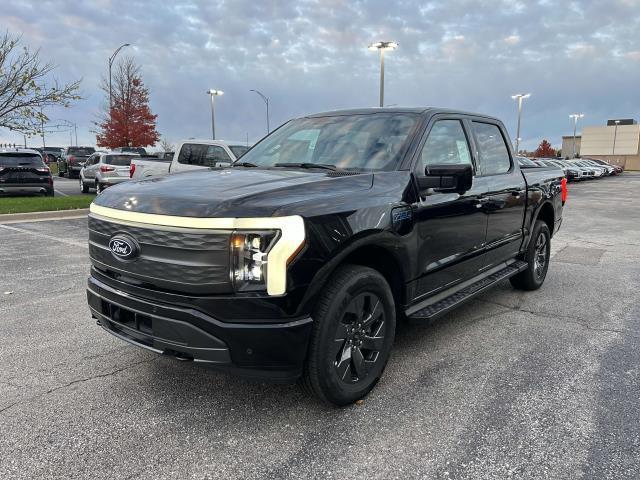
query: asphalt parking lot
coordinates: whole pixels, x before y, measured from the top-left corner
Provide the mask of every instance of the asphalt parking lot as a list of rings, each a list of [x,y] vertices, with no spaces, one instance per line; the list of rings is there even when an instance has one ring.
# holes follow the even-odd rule
[[[60,177],[56,175],[53,176],[55,196],[59,196],[78,195],[82,194],[80,190],[79,183],[79,179],[71,179],[64,177]],[[96,191],[91,191],[92,195]]]
[[[640,261],[640,174],[631,174],[571,185],[562,228],[552,242],[552,261],[545,285],[538,292],[514,291],[507,282],[436,322],[400,327],[390,363],[381,382],[363,404],[341,409],[328,408],[303,395],[296,386],[253,383],[155,355],[121,342],[101,330],[89,316],[84,289],[88,270],[86,219],[79,219],[0,225],[0,478],[452,478],[631,479],[640,476]]]

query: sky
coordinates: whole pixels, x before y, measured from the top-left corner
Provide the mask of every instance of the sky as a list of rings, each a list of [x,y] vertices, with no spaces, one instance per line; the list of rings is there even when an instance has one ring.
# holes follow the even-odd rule
[[[584,113],[583,125],[602,125],[610,118],[640,118],[640,0],[549,1],[451,0],[446,1],[320,0],[283,1],[271,0],[197,1],[105,0],[81,1],[3,0],[0,12],[0,27],[22,36],[22,41],[33,49],[39,48],[42,59],[56,63],[55,77],[61,82],[82,79],[80,100],[68,109],[52,109],[46,113],[52,119],[62,118],[78,124],[78,144],[94,145],[93,124],[106,100],[98,85],[107,74],[108,58],[119,45],[131,42],[118,56],[132,56],[140,66],[143,80],[150,91],[150,107],[157,117],[157,130],[172,144],[186,138],[208,138],[211,133],[210,101],[206,91],[211,88],[225,91],[216,101],[216,132],[218,139],[255,141],[266,133],[265,104],[251,89],[258,89],[270,98],[271,129],[293,117],[329,110],[378,105],[379,56],[366,48],[374,40],[398,41],[398,49],[385,55],[385,104],[403,106],[439,106],[495,115],[504,121],[514,140],[517,115],[513,93],[532,93],[523,105],[521,147],[533,150],[544,137],[558,148],[562,135],[572,134],[571,113]],[[46,145],[68,145],[69,133],[47,135]],[[20,135],[0,129],[0,142],[23,142]],[[41,137],[28,140],[30,146],[42,145]]]

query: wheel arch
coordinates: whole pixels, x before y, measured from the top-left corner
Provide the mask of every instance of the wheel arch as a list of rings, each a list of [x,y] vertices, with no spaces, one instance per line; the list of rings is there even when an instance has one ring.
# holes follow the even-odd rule
[[[400,252],[387,246],[385,240],[398,241],[389,237],[393,235],[389,232],[368,232],[341,248],[340,251],[330,256],[331,260],[317,272],[313,278],[301,303],[300,308],[304,310],[312,310],[319,295],[333,274],[340,266],[348,264],[364,266],[376,270],[385,278],[391,289],[398,311],[403,310],[399,308],[406,303],[406,289],[407,267],[400,258]]]

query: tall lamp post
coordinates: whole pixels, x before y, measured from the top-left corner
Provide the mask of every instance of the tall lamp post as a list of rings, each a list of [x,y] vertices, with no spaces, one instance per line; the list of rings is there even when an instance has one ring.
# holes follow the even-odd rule
[[[270,132],[269,113],[269,98],[259,91],[255,89],[250,89],[251,92],[254,92],[261,97],[264,102],[266,106],[266,114],[267,130],[267,134],[271,133]]]
[[[515,152],[517,155],[519,150],[520,136],[521,118],[522,108],[522,104],[523,100],[531,96],[530,92],[525,94],[518,94],[512,95],[511,99],[517,100],[518,104],[518,111],[517,126],[516,137],[515,148]]]
[[[392,41],[381,41],[370,44],[368,48],[373,51],[378,50],[380,53],[380,91],[379,106],[382,107],[384,106],[384,54],[386,50],[393,50],[397,48],[398,44]]]
[[[216,96],[221,96],[224,92],[220,90],[211,89],[206,92],[211,98],[211,114],[212,134],[212,138],[214,141],[216,137],[215,134],[215,105],[214,100]]]
[[[615,155],[615,149],[617,134],[617,129],[620,122],[620,120],[615,120],[615,126],[614,133],[613,146],[612,155]]]
[[[111,111],[112,105],[112,65],[117,55],[121,49],[130,45],[129,43],[125,43],[116,49],[114,52],[109,58],[108,64],[109,68],[109,107]]]
[[[576,114],[571,114],[569,117],[573,119],[573,126],[574,124],[573,133],[573,147],[572,158],[576,158],[576,132],[578,120],[584,117],[584,114],[580,113],[574,113]]]

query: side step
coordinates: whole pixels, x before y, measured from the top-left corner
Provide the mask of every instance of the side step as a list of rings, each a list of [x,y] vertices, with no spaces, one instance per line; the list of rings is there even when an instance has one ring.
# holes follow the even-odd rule
[[[416,321],[430,320],[436,317],[444,314],[498,283],[526,269],[528,265],[525,261],[516,261],[508,266],[469,285],[445,298],[424,307],[408,316],[409,320]]]

